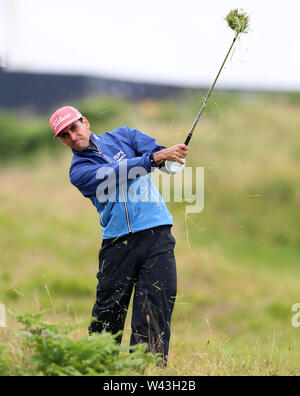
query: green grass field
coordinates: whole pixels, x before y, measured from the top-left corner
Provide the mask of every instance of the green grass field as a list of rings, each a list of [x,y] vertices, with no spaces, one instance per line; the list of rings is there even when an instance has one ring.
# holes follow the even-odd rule
[[[185,203],[168,203],[174,218],[173,233],[177,241],[176,252],[178,271],[178,295],[174,312],[168,369],[150,368],[147,373],[155,375],[300,375],[300,329],[292,326],[292,305],[300,301],[300,189],[299,185],[300,159],[299,127],[300,123],[300,101],[283,95],[250,95],[217,93],[200,122],[191,143],[187,165],[205,167],[205,206],[202,213],[185,215]],[[98,251],[101,244],[101,234],[96,209],[69,183],[68,176],[71,154],[67,149],[60,151],[54,150],[41,151],[36,155],[12,161],[1,168],[0,204],[0,244],[1,248],[0,299],[10,310],[38,312],[49,307],[48,321],[64,320],[67,324],[89,319],[95,296]],[[93,100],[83,105],[94,121],[92,129],[96,134],[123,125],[129,125],[157,138],[159,143],[167,146],[183,142],[197,112],[201,99],[198,94],[180,102],[168,101],[159,102],[148,100],[138,103],[119,103],[113,107],[111,119],[109,115],[111,103],[107,105],[106,117],[97,119],[97,101]],[[8,328],[0,328],[0,343],[10,341],[10,327],[17,328],[16,323],[9,317]],[[129,311],[123,342],[128,344],[130,335],[130,315]],[[81,337],[87,333],[82,328],[76,336]],[[45,133],[51,133],[45,120]],[[48,141],[54,147],[60,142]]]

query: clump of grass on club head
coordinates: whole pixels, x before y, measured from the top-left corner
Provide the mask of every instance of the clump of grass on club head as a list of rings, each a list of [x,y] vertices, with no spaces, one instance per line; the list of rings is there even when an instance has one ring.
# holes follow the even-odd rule
[[[226,18],[225,18],[230,28],[236,32],[237,34],[241,33],[245,33],[249,32],[247,30],[249,26],[249,18],[247,14],[241,10],[237,9],[233,9],[227,14]]]

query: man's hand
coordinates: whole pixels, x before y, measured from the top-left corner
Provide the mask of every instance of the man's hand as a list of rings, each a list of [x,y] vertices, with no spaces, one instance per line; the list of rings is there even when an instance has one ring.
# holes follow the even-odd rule
[[[176,161],[184,165],[184,161],[183,160],[188,154],[189,147],[184,144],[178,144],[166,149],[164,149],[153,154],[153,157],[156,163],[159,165],[165,161],[167,160]]]

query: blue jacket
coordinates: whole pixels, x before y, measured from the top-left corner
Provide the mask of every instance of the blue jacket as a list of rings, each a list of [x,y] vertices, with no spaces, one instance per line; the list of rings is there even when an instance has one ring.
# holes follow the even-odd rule
[[[80,152],[73,150],[74,154],[70,169],[70,181],[86,197],[90,199],[98,211],[102,228],[103,239],[113,238],[162,225],[173,225],[173,218],[160,194],[152,181],[149,173],[159,166],[153,160],[151,154],[166,148],[157,144],[155,139],[135,129],[128,127],[121,127],[112,131],[97,136],[93,132],[90,139],[94,145],[94,149],[88,148]],[[140,170],[139,174],[132,176],[129,171]],[[107,195],[111,198],[104,202]],[[110,189],[113,185],[117,185],[114,189]]]

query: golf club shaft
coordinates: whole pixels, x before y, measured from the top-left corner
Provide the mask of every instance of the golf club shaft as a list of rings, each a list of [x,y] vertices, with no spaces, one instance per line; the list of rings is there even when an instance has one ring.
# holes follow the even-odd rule
[[[222,70],[234,45],[239,34],[238,32],[235,36],[231,45],[224,60],[220,69],[213,83],[204,100],[200,110],[189,133],[184,143],[186,145],[188,145],[190,141],[193,134],[195,128],[206,105],[209,98],[214,88]]]

